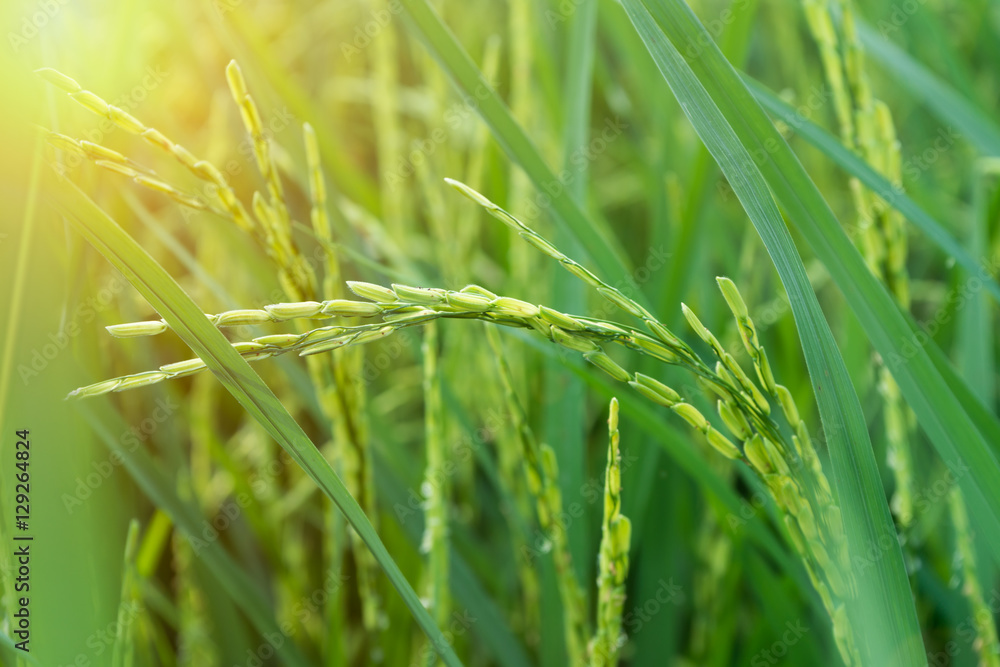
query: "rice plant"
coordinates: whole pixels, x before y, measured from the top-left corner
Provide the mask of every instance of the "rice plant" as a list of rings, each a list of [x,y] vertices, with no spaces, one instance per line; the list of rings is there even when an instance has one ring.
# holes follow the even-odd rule
[[[988,111],[997,86],[997,24],[989,4],[645,0],[452,4],[422,0],[274,3],[245,0],[151,4],[109,0],[86,10],[69,5],[11,29],[20,135],[9,161],[24,172],[23,214],[0,239],[11,273],[0,401],[6,430],[32,429],[32,470],[3,467],[3,539],[28,533],[12,481],[33,482],[37,511],[29,652],[16,562],[2,556],[0,664],[217,665],[1000,665],[996,612],[1000,517],[995,306],[1000,297],[1000,128]]]

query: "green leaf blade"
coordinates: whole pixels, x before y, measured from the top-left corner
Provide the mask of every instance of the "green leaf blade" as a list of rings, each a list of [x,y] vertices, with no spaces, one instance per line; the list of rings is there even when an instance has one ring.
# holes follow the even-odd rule
[[[919,664],[922,659],[920,632],[899,548],[870,443],[862,410],[833,336],[806,275],[804,266],[767,187],[750,153],[680,53],[661,28],[665,22],[677,27],[682,20],[698,23],[682,3],[657,3],[659,21],[655,20],[644,2],[625,0],[626,10],[699,135],[719,164],[761,236],[788,293],[827,438],[852,557],[862,554],[873,545],[887,545],[877,562],[853,572],[857,580],[858,600],[849,610],[856,643],[874,664]]]
[[[372,552],[445,663],[449,665],[461,665],[450,644],[441,633],[381,541],[370,522],[330,465],[263,381],[165,270],[101,209],[72,183],[61,178],[51,180],[49,191],[56,208],[76,225],[89,242],[109,260],[156,310],[185,343],[209,366],[213,373],[240,404],[291,456],[339,508]]]

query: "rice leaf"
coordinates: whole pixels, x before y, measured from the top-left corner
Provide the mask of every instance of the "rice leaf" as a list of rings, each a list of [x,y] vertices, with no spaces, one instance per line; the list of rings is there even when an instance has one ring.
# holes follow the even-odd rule
[[[748,146],[762,175],[784,211],[827,268],[876,349],[888,363],[904,397],[945,462],[954,470],[964,463],[995,517],[1000,517],[1000,465],[997,461],[1000,423],[963,383],[933,340],[897,307],[892,297],[873,276],[839,224],[822,195],[785,142],[733,70],[715,48],[705,48],[689,63],[714,93],[713,98],[744,144]],[[673,22],[660,22],[681,43],[711,44],[711,39],[686,7],[677,11],[677,2],[670,1]]]
[[[855,568],[858,598],[848,609],[855,640],[873,664],[917,664],[925,660],[916,615],[896,538],[860,404],[831,331],[810,284],[802,262],[768,188],[749,151],[679,51],[660,27],[667,24],[679,31],[701,32],[704,47],[701,61],[712,55],[725,62],[707,34],[683,3],[626,1],[622,3],[688,116],[711,153],[716,158],[767,247],[790,300],[830,450],[852,558],[859,557],[874,545],[887,545],[878,560],[869,568]],[[655,20],[646,5],[653,5],[659,19]]]
[[[360,508],[329,464],[270,390],[214,326],[209,323],[198,308],[169,275],[120,227],[75,186],[63,179],[50,179],[54,204],[105,257],[126,277],[199,357],[205,361],[219,380],[241,405],[292,457],[340,509],[376,558],[445,663],[449,665],[460,665],[454,651],[434,623]]]

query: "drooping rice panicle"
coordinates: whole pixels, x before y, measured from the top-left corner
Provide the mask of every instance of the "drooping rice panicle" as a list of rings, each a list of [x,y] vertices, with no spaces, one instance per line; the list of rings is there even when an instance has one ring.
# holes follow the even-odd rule
[[[250,94],[241,70],[237,62],[233,59],[226,67],[226,78],[233,98],[239,109],[244,126],[252,141],[252,148],[256,164],[265,181],[270,199],[270,204],[277,212],[280,221],[288,225],[288,211],[280,178],[263,125],[258,107]],[[285,227],[281,231],[290,235],[290,227]]]
[[[222,217],[230,217],[227,213],[207,201],[200,195],[182,190],[157,178],[155,172],[142,166],[118,152],[101,145],[85,140],[80,140],[45,129],[46,139],[53,147],[92,160],[95,165],[114,173],[130,178],[136,183],[149,189],[165,194],[181,205],[197,210],[205,210],[210,211]]]
[[[182,146],[172,141],[161,132],[144,124],[126,111],[116,106],[109,104],[92,92],[84,89],[73,79],[51,68],[41,68],[35,72],[43,79],[65,92],[73,100],[93,113],[106,118],[125,131],[141,137],[150,144],[166,152],[172,156],[198,178],[208,184],[234,222],[247,232],[253,232],[255,228],[246,210],[219,169],[210,163],[199,159]]]
[[[468,186],[452,179],[444,179],[447,183],[474,202],[481,206],[494,217],[517,231],[524,240],[545,254],[556,260],[569,272],[596,290],[614,305],[643,321],[656,337],[666,344],[677,348],[679,354],[691,354],[690,348],[674,335],[646,309],[615,287],[603,281],[590,271],[558,250],[552,244],[511,214]]]
[[[710,347],[718,360],[713,369],[700,359],[692,348],[667,330],[638,304],[596,277],[511,216],[458,183],[456,187],[488,208],[493,214],[518,229],[521,235],[625,310],[642,319],[655,336],[615,323],[570,315],[470,286],[460,291],[392,285],[392,289],[368,283],[349,282],[352,292],[372,302],[364,314],[379,315],[382,321],[358,326],[329,326],[298,334],[276,334],[233,345],[250,360],[294,351],[309,356],[387,336],[400,329],[444,318],[479,319],[507,326],[533,329],[553,342],[574,351],[618,381],[625,382],[651,400],[670,409],[704,435],[711,446],[728,458],[746,460],[765,482],[776,503],[785,513],[786,529],[830,615],[841,654],[849,665],[855,664],[857,655],[845,622],[844,602],[853,595],[840,516],[806,430],[786,389],[776,383],[744,302],[731,282],[719,281],[764,388],[780,403],[795,433],[790,444],[770,415],[770,403],[758,387],[689,308],[681,306],[694,332]],[[654,378],[624,370],[601,346],[612,342],[689,370],[719,399],[719,416],[742,448],[720,432],[697,408]],[[282,304],[208,317],[216,323],[328,317],[339,314],[358,315],[362,309],[350,302],[337,300]],[[110,381],[76,391],[76,397],[152,384],[172,373],[197,372],[198,359],[156,371]],[[538,501],[541,518],[562,501],[555,483],[532,488],[543,500]],[[548,480],[558,479],[555,458],[550,448],[536,445],[538,467]],[[569,643],[577,642],[574,655],[583,656],[584,621],[571,615],[566,620]],[[119,335],[156,333],[163,330],[163,322],[129,324],[112,330]],[[565,532],[557,523],[551,527],[556,555],[565,544]],[[573,608],[566,600],[582,600],[564,584],[564,608]],[[557,570],[571,573],[571,563],[557,561]]]
[[[709,382],[715,391],[744,410],[747,420],[778,437],[777,433],[757,404],[729,374],[719,375],[694,355],[681,357],[658,340],[637,330],[607,322],[564,314],[544,306],[537,306],[509,297],[500,297],[478,286],[469,286],[460,291],[394,285],[392,289],[368,283],[348,282],[353,292],[376,303],[366,304],[342,300],[278,304],[255,310],[242,310],[206,316],[215,323],[258,323],[290,319],[357,315],[378,310],[384,321],[367,325],[323,327],[299,334],[273,334],[234,344],[236,350],[250,360],[258,360],[290,352],[308,356],[388,336],[400,328],[418,325],[437,318],[481,319],[503,325],[533,329],[553,342],[582,354],[584,358],[619,381],[628,382],[639,391],[671,409],[707,436],[711,443],[732,458],[738,456],[732,445],[691,405],[672,398],[654,385],[654,380],[628,374],[597,343],[615,343],[646,354],[666,363],[682,365]],[[72,392],[71,397],[81,397],[145,386],[165,379],[190,375],[205,369],[204,363],[195,359],[162,366],[159,370],[101,383]],[[112,332],[123,337],[160,333],[167,328],[161,320],[113,326]]]
[[[496,296],[474,285],[460,292],[400,286],[390,289],[366,283],[350,283],[354,292],[376,301],[383,314],[383,322],[351,327],[330,326],[299,334],[277,334],[234,345],[248,358],[264,358],[291,351],[313,354],[384,337],[403,327],[418,325],[440,317],[481,319],[503,325],[534,329],[560,345],[576,351],[617,380],[627,383],[652,401],[668,407],[708,438],[708,443],[729,458],[746,458],[768,483],[777,501],[796,518],[795,534],[807,537],[802,547],[819,554],[816,571],[825,573],[838,596],[848,592],[829,555],[839,559],[846,555],[842,543],[830,536],[824,543],[815,523],[836,525],[836,508],[829,509],[829,487],[807,432],[786,389],[776,384],[775,393],[795,433],[792,446],[786,445],[777,426],[765,421],[755,401],[742,390],[748,378],[738,381],[720,365],[721,376],[703,364],[687,366],[702,377],[715,381],[713,386],[726,402],[720,401],[720,414],[729,429],[744,445],[743,452],[708,421],[700,411],[667,386],[644,374],[629,374],[608,356],[597,343],[615,342],[675,364],[680,357],[662,354],[659,341],[627,327],[567,315],[511,298]],[[76,397],[126,389],[159,381],[171,373],[188,374],[204,368],[199,359],[168,366],[163,370],[110,381],[79,390]],[[261,310],[268,316],[314,316],[323,310],[323,305],[315,302]],[[803,499],[804,488],[790,476],[793,469],[805,470],[815,478],[806,486],[821,494],[814,502]],[[798,456],[809,465],[802,467],[796,461]],[[822,591],[827,585],[816,579]],[[348,307],[348,312],[357,313],[355,307]]]
[[[621,476],[618,422],[618,401],[613,397],[610,404],[608,458],[606,467],[602,529],[598,565],[598,588],[597,627],[590,645],[590,664],[594,667],[615,667],[618,663],[618,655],[624,640],[622,636],[622,612],[626,596],[625,585],[628,575],[631,538],[631,521],[621,514]]]
[[[757,339],[755,326],[743,299],[732,280],[720,276],[717,282],[731,310],[748,353],[754,361],[758,376],[778,402],[793,432],[791,448],[781,438],[773,439],[759,433],[753,434],[743,441],[744,454],[764,481],[777,504],[784,512],[786,527],[806,566],[807,571],[833,622],[834,636],[842,659],[848,666],[860,664],[857,648],[852,641],[853,634],[846,628],[847,618],[844,610],[849,600],[854,597],[854,583],[840,511],[799,410],[787,388],[775,382],[764,351]],[[727,424],[736,419],[732,407],[719,401],[720,415]]]
[[[743,372],[738,379],[720,360],[714,371],[694,355],[680,357],[655,338],[626,326],[570,315],[508,297],[500,297],[480,287],[472,285],[459,292],[394,285],[392,289],[368,283],[349,283],[355,294],[372,300],[381,312],[382,321],[360,326],[328,326],[300,334],[276,334],[233,345],[250,361],[293,351],[303,355],[312,355],[385,337],[404,327],[420,325],[439,318],[480,319],[502,325],[532,329],[560,345],[577,352],[613,378],[629,384],[647,398],[670,409],[706,436],[708,443],[726,457],[747,460],[765,482],[773,498],[787,515],[785,525],[834,623],[838,647],[848,665],[856,664],[856,650],[850,642],[842,600],[852,595],[842,523],[806,428],[786,388],[776,383],[774,393],[795,433],[789,446],[778,427],[745,389],[753,384]],[[733,435],[742,440],[742,451],[675,391],[651,377],[625,371],[602,348],[600,343],[616,343],[666,362],[683,366],[705,380],[720,399],[720,416]],[[171,377],[194,373],[205,367],[199,359],[165,366],[159,370],[120,378],[77,390],[72,396],[81,397],[143,386]],[[328,307],[318,301],[301,304],[285,304],[238,317],[317,317]],[[557,467],[550,448],[535,446],[538,481],[556,479]],[[541,504],[540,516],[551,517],[551,508],[561,503],[557,486],[532,486]],[[555,553],[564,545],[564,529],[544,518],[551,531]],[[358,309],[341,301],[327,309],[329,315],[339,308],[356,315]],[[701,337],[711,336],[695,318],[690,317]],[[746,328],[745,314],[736,306],[737,323]],[[145,323],[136,330],[161,329],[161,323]]]

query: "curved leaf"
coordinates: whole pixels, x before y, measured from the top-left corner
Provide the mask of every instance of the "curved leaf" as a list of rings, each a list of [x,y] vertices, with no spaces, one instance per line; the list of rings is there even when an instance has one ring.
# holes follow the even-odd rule
[[[660,21],[655,20],[641,0],[624,0],[623,5],[702,140],[721,167],[764,242],[788,294],[826,434],[853,564],[874,545],[885,545],[884,551],[866,567],[854,569],[858,598],[849,605],[849,616],[856,644],[867,657],[865,664],[920,664],[923,659],[921,635],[899,548],[861,407],[836,343],[806,274],[804,265],[754,159],[678,50],[659,27],[667,22],[676,28],[678,18],[696,21],[686,7],[668,6],[676,3],[656,3]]]

